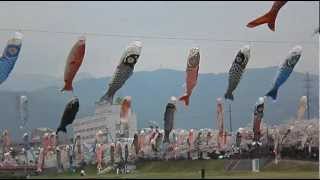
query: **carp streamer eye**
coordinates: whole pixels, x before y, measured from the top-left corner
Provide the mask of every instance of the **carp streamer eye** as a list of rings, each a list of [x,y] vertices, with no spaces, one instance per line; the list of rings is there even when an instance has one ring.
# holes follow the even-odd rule
[[[5,56],[10,58],[11,57],[15,57],[16,56],[18,52],[18,48],[15,46],[8,46],[5,52]]]
[[[261,112],[259,113],[263,112],[263,107],[259,107],[258,110],[258,112]]]
[[[130,64],[135,64],[137,61],[138,55],[130,55],[126,57],[125,62],[125,63]]]
[[[127,60],[128,63],[133,63],[134,62],[134,58],[132,57],[128,57]]]
[[[293,67],[297,62],[300,56],[299,55],[295,55],[297,56],[294,56],[290,59],[288,61],[288,66]]]
[[[10,47],[8,50],[8,51],[11,55],[15,55],[17,52],[17,48],[14,47]]]
[[[236,56],[235,61],[236,63],[240,65],[242,64],[245,57],[244,56],[242,53],[240,53]]]

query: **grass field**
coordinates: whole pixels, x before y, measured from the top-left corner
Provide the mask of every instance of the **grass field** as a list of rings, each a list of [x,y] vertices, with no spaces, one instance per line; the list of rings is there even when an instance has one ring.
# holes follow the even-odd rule
[[[256,173],[249,171],[236,171],[226,172],[224,169],[224,164],[222,160],[210,160],[202,161],[198,160],[192,161],[180,160],[182,161],[176,161],[146,162],[137,165],[137,169],[133,172],[125,175],[118,175],[113,173],[102,175],[97,175],[95,167],[88,167],[86,170],[87,176],[82,177],[77,173],[72,173],[68,172],[60,174],[52,173],[31,177],[34,178],[51,178],[62,178],[66,179],[71,178],[84,178],[111,179],[118,178],[122,179],[127,178],[157,179],[162,178],[166,179],[169,178],[197,179],[201,178],[200,172],[201,168],[206,169],[205,178],[250,178],[287,178],[294,179],[298,178],[319,179],[318,166],[320,164],[313,162],[286,160],[280,161],[278,165],[271,163],[261,169],[261,171]]]

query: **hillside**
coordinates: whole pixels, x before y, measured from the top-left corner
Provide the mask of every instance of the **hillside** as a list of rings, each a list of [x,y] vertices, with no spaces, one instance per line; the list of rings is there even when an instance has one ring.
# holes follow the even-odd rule
[[[163,115],[165,106],[171,96],[180,96],[184,91],[183,85],[186,72],[163,69],[149,72],[145,71],[135,72],[120,91],[115,95],[120,96],[125,96],[130,95],[133,99],[132,106],[137,115],[139,127],[145,127],[150,120],[158,122],[161,127],[163,124]],[[213,128],[216,126],[215,115],[216,98],[223,96],[227,85],[227,73],[219,74],[200,74],[197,85],[191,97],[191,103],[188,109],[179,103],[176,117],[175,126],[182,128]],[[234,130],[251,122],[253,107],[258,98],[266,93],[270,87],[278,68],[272,67],[271,68],[255,69],[250,69],[245,73],[241,82],[234,93],[235,99],[232,103],[232,118]],[[71,95],[67,93],[61,94],[57,85],[53,85],[48,87],[24,93],[29,97],[30,109],[29,127],[46,127],[55,128],[58,126],[64,107]],[[266,106],[264,122],[268,124],[277,124],[288,120],[295,117],[299,99],[305,93],[304,84],[304,74],[300,73],[294,72],[286,83],[280,88],[278,101],[274,103],[269,99]],[[106,89],[107,84],[110,78],[87,78],[74,82],[75,94],[80,98],[80,109],[78,117],[87,116],[93,114],[94,108],[94,102],[102,96]],[[18,135],[19,118],[17,110],[17,98],[23,92],[0,91],[0,105],[1,123],[5,123],[5,126],[1,126],[1,130],[6,127]],[[318,112],[319,107],[317,102],[319,89],[318,81],[318,76],[313,75],[313,99],[311,113],[312,116],[319,117]],[[225,126],[229,129],[229,117],[227,113],[225,116]],[[228,108],[228,103],[224,106]]]

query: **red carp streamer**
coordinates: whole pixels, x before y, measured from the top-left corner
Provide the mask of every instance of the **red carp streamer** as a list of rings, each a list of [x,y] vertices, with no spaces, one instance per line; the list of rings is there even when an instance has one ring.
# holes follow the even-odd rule
[[[189,100],[193,90],[197,83],[199,67],[200,59],[200,55],[199,48],[191,48],[189,51],[189,55],[187,60],[186,77],[186,85],[185,94],[181,97],[179,99],[180,101],[184,101],[185,105],[188,106],[189,104]]]
[[[286,1],[275,1],[273,4],[272,8],[265,14],[262,16],[252,21],[247,24],[247,27],[252,28],[253,28],[260,25],[264,24],[268,24],[269,29],[273,31],[275,31],[275,24],[276,18],[278,14],[278,13],[282,6],[283,6],[288,2]]]
[[[73,91],[73,89],[72,82],[83,61],[85,53],[85,37],[81,36],[78,40],[74,45],[71,50],[68,56],[65,68],[64,76],[64,80],[65,84],[63,89],[60,91]]]
[[[224,110],[222,102],[222,98],[218,98],[217,101],[216,113],[217,115],[217,123],[218,131],[219,131],[217,139],[218,144],[219,148],[221,144],[225,144],[224,141],[225,143],[224,136],[225,136],[224,131]]]
[[[49,151],[54,151],[56,147],[57,144],[55,143],[57,143],[56,138],[56,137],[55,133],[52,133],[49,138]]]
[[[46,157],[50,147],[50,137],[48,133],[45,133],[42,138],[42,140],[39,154],[37,166],[37,170],[38,172],[42,172],[44,165]]]
[[[193,129],[191,129],[188,134],[187,142],[188,144],[188,159],[192,158],[191,157],[191,152],[194,140],[193,137],[194,136]]]
[[[254,142],[260,141],[261,131],[261,124],[264,113],[264,98],[262,97],[260,97],[257,103],[256,103],[254,112],[253,117],[253,126],[254,138]]]
[[[96,150],[97,148],[96,153],[97,165],[97,169],[100,171],[102,168],[103,154],[104,156],[103,152],[104,148],[104,144],[98,144]]]

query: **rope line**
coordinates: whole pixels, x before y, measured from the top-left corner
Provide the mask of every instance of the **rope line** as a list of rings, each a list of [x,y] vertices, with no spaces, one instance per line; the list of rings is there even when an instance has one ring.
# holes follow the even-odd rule
[[[278,40],[280,41],[264,40],[244,40],[222,39],[218,39],[209,37],[201,38],[188,37],[166,36],[159,36],[137,35],[124,34],[108,33],[102,33],[86,32],[54,31],[43,30],[33,29],[24,29],[4,28],[0,28],[0,31],[7,32],[17,31],[22,32],[33,32],[42,33],[61,34],[80,35],[93,36],[108,37],[129,38],[151,39],[180,40],[198,42],[196,41],[201,41],[222,42],[244,42],[252,44],[253,43],[258,43],[279,44],[294,44],[292,43],[301,44],[309,44],[316,45],[319,43],[316,41],[284,41]]]

